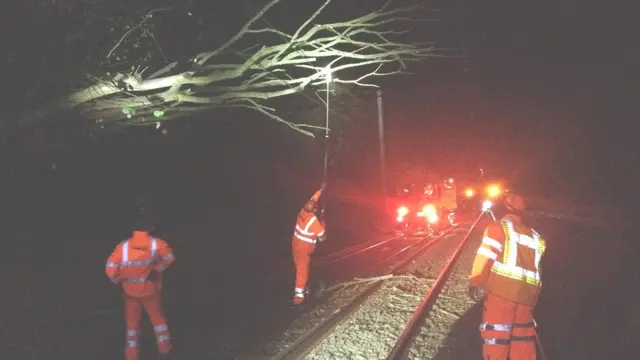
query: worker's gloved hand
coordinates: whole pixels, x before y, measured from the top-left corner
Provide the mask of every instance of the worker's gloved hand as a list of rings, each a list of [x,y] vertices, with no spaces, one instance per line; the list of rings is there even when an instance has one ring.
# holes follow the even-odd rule
[[[483,288],[478,287],[474,286],[469,286],[468,293],[469,297],[475,301],[478,301],[484,299],[486,292]]]

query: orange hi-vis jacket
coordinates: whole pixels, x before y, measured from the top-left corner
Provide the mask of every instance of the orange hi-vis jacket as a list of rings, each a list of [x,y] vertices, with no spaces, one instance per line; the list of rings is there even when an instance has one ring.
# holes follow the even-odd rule
[[[540,261],[544,253],[546,244],[544,239],[535,231],[507,215],[498,222],[491,223],[486,229],[475,259],[470,279],[471,285],[485,288],[488,293],[526,306],[535,306],[542,286],[539,267]]]
[[[457,208],[457,197],[456,190],[455,188],[451,189],[442,188],[442,195],[440,199],[440,205],[450,210],[456,210]]]
[[[138,231],[134,231],[133,235],[128,239],[118,244],[113,252],[109,257],[106,264],[106,273],[110,280],[116,284],[122,283],[125,294],[135,297],[144,297],[149,296],[161,290],[162,286],[161,278],[155,279],[148,279],[153,270],[160,273],[168,268],[168,267],[175,259],[173,251],[166,241],[159,238],[153,237],[148,232]]]
[[[306,212],[303,209],[298,215],[296,224],[294,232],[294,239],[300,240],[312,244],[316,244],[317,238],[323,236],[325,232],[325,229],[321,222],[317,219],[316,215],[312,213]]]
[[[294,232],[294,238],[312,244],[316,244],[317,240],[317,237],[324,235],[325,229],[322,223],[317,218],[315,214],[311,212],[306,212],[303,208],[298,215]],[[322,190],[317,190],[310,200],[317,202],[322,194]]]

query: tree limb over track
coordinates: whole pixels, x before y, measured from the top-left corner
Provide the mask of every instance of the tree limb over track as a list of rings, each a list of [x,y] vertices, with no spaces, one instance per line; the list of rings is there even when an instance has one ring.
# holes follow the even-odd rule
[[[369,82],[373,77],[394,75],[405,72],[409,63],[422,61],[434,57],[447,57],[446,50],[437,48],[433,42],[410,42],[402,40],[414,22],[436,21],[435,12],[422,2],[397,7],[390,0],[377,10],[346,21],[315,23],[332,0],[327,0],[291,35],[272,27],[264,17],[271,9],[286,0],[271,0],[243,25],[238,32],[217,48],[150,69],[154,66],[141,61],[126,70],[91,76],[92,85],[74,92],[43,111],[31,115],[38,117],[47,116],[61,110],[72,109],[79,112],[102,127],[113,125],[159,125],[163,121],[183,117],[203,110],[241,108],[250,109],[283,124],[304,135],[314,136],[308,129],[317,127],[312,125],[292,123],[279,116],[274,108],[266,105],[267,100],[298,94],[310,88],[324,86],[327,68],[331,70],[332,81],[363,86],[377,86]],[[104,53],[108,60],[128,33],[124,32],[117,44]],[[163,8],[150,11],[138,24],[142,24],[154,14],[167,10]],[[237,48],[247,43],[255,45],[243,50]],[[272,41],[258,44],[267,34]]]

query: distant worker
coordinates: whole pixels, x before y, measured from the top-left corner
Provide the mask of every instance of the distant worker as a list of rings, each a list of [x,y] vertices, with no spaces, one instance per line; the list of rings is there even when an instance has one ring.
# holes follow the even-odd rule
[[[481,245],[478,250],[470,277],[470,296],[476,298],[485,292],[483,318],[480,328],[481,336],[483,340],[483,359],[488,360],[529,360],[536,359],[536,326],[533,316],[533,311],[541,291],[540,262],[545,250],[545,240],[534,230],[524,224],[522,218],[527,204],[520,195],[510,194],[503,200],[507,213],[500,220],[489,224],[485,230]]]
[[[443,208],[448,212],[455,211],[457,208],[457,194],[456,185],[452,178],[448,178],[442,183],[441,190],[441,197],[440,201]]]
[[[153,237],[148,233],[154,229],[146,220],[142,219],[137,224],[130,238],[118,244],[106,262],[106,274],[114,284],[122,284],[124,295],[124,307],[126,323],[126,333],[125,360],[138,360],[139,327],[143,306],[146,311],[153,325],[157,342],[158,352],[162,355],[170,354],[172,347],[166,319],[161,306],[162,272],[167,269],[174,260],[174,254],[168,243],[159,238]]]
[[[311,260],[311,256],[315,250],[317,242],[323,242],[325,239],[325,224],[316,217],[317,204],[321,195],[327,185],[323,183],[320,189],[306,202],[304,206],[298,214],[292,242],[292,250],[293,260],[296,270],[296,276],[294,294],[292,301],[294,305],[299,305],[304,302],[309,276]]]

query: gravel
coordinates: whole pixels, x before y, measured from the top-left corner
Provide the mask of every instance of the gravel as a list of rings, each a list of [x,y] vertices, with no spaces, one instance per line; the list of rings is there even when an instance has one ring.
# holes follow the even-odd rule
[[[481,320],[479,314],[471,311],[473,307],[480,312],[481,308],[477,301],[472,301],[468,296],[468,279],[476,252],[481,240],[478,232],[474,232],[459,258],[442,289],[431,312],[427,316],[409,349],[409,360],[428,359],[449,360],[461,360],[481,358],[478,326]]]
[[[364,302],[361,306],[352,316],[339,326],[304,359],[311,360],[346,359],[361,359],[365,360],[385,359],[391,349],[418,305],[457,246],[463,235],[458,231],[447,236],[414,260],[408,267],[407,274],[386,281],[376,293]]]
[[[348,287],[331,295],[327,301],[320,304],[308,312],[304,312],[292,322],[288,329],[276,338],[269,341],[256,352],[240,355],[234,358],[236,360],[266,360],[271,358],[283,349],[293,344],[297,339],[329,317],[331,314],[347,304],[353,298],[366,289],[366,284],[356,285]]]
[[[466,232],[464,228],[450,233],[413,260],[402,274],[385,281],[380,288],[370,297],[343,323],[337,326],[332,333],[304,358],[310,360],[341,359],[385,359],[416,308],[433,283]],[[329,299],[308,312],[303,313],[293,321],[286,331],[251,353],[237,356],[234,360],[266,360],[274,357],[277,353],[290,346],[298,339],[368,288],[369,284],[363,283],[346,287],[331,295]],[[466,284],[464,296],[466,300]]]

